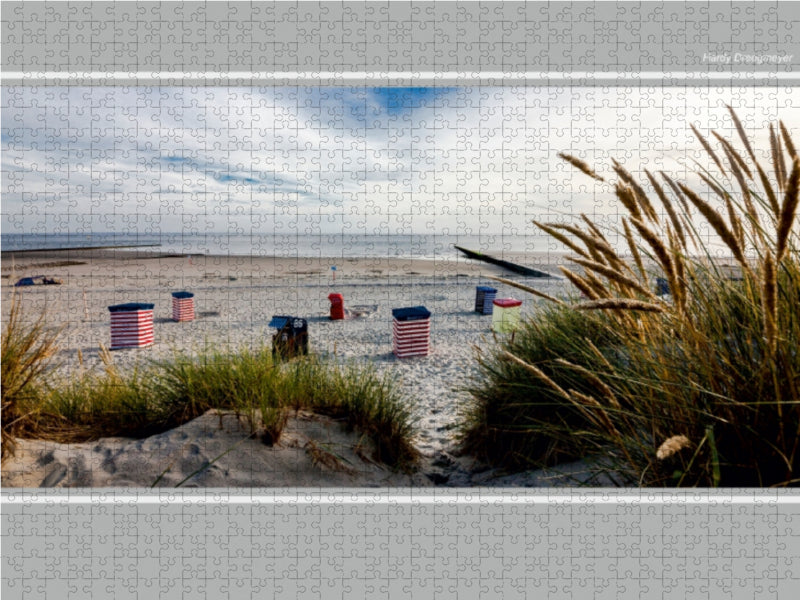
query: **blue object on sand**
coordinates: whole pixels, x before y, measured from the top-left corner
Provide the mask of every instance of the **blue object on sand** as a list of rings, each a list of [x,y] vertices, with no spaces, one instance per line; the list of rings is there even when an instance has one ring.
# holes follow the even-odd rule
[[[273,316],[268,326],[276,328],[280,330],[293,318],[289,316]]]
[[[431,316],[431,312],[424,306],[418,306],[414,307],[392,309],[392,314],[395,319],[399,321],[406,321],[426,319]]]
[[[272,336],[272,349],[274,357],[291,358],[298,355],[308,355],[308,324],[306,319],[291,316],[279,315],[275,315],[272,319],[269,325],[278,329],[277,333]]]
[[[174,292],[172,293],[172,297],[178,299],[184,299],[193,298],[195,294],[185,291],[180,291],[178,292]]]
[[[493,301],[496,297],[497,289],[487,286],[477,286],[476,293],[475,312],[485,315],[489,315],[493,314]]]
[[[668,280],[664,278],[658,277],[656,280],[656,294],[659,296],[670,294],[670,288]]]
[[[24,277],[15,283],[15,287],[24,286],[30,286],[35,285],[35,283],[34,278],[30,277]]]
[[[151,310],[154,308],[154,304],[150,303],[128,303],[124,304],[120,304],[107,307],[110,312],[124,312],[128,311]]]

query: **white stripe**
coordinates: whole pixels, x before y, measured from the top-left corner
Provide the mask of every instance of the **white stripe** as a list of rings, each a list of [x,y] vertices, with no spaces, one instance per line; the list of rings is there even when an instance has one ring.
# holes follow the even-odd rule
[[[112,331],[112,341],[119,340],[132,339],[136,339],[153,338],[154,334],[152,330],[148,331]]]
[[[149,343],[130,344],[112,345],[108,348],[111,350],[125,349],[132,348],[145,348],[153,345],[153,342],[147,342]]]
[[[151,332],[148,336],[148,334],[141,335],[135,334],[127,334],[113,335],[111,337],[111,343],[116,344],[134,341],[135,342],[147,340],[154,340],[154,336]]]
[[[146,331],[126,330],[121,330],[119,331],[112,331],[112,340],[123,339],[139,339],[148,337],[152,338],[154,335],[153,330]]]
[[[167,71],[109,72],[75,71],[9,71],[0,73],[0,82],[7,80],[69,80],[78,79],[98,81],[115,80],[164,80],[202,81],[212,79],[239,79],[264,82],[279,81],[315,82],[333,80],[347,80],[354,79],[382,81],[432,80],[438,82],[460,82],[490,79],[495,80],[541,80],[567,82],[581,79],[592,80],[615,80],[633,82],[645,79],[659,79],[668,78],[722,81],[733,79],[749,80],[767,78],[781,81],[798,79],[798,73],[761,71],[755,72],[697,72],[681,71],[609,72],[487,71],[464,70],[444,72],[428,71],[274,71],[189,71],[171,72]]]
[[[373,490],[346,492],[335,490],[328,492],[305,491],[297,494],[249,495],[227,495],[224,490],[218,490],[205,496],[184,496],[180,490],[165,491],[162,495],[154,494],[117,494],[113,491],[63,496],[48,496],[45,490],[33,492],[12,492],[5,489],[1,495],[4,503],[35,505],[81,504],[118,505],[122,508],[132,504],[152,505],[165,504],[212,505],[373,505],[407,504],[414,505],[479,504],[528,505],[665,505],[679,507],[683,505],[705,505],[714,506],[737,505],[758,505],[764,507],[783,505],[800,505],[800,495],[762,496],[758,495],[716,496],[703,496],[701,491],[692,496],[649,494],[644,490],[641,495],[626,493],[616,494],[614,490],[593,496],[589,490],[573,494],[526,494],[524,489],[515,489],[507,495],[492,493],[483,495],[480,490],[430,495],[382,492],[378,488]]]

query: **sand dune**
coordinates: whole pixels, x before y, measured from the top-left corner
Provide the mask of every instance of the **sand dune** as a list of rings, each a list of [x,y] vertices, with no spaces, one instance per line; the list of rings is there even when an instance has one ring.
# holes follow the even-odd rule
[[[245,422],[235,415],[210,412],[172,430],[140,440],[109,438],[78,444],[58,444],[42,441],[25,441],[21,443],[14,460],[3,468],[3,485],[10,487],[128,487],[230,487],[357,487],[431,485],[430,480],[419,473],[412,476],[396,473],[371,461],[369,443],[356,434],[346,432],[341,424],[322,416],[301,412],[290,419],[279,443],[269,447],[252,435]]]

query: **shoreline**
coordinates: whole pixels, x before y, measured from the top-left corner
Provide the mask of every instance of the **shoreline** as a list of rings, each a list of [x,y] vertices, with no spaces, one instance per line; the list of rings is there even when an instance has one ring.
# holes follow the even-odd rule
[[[65,254],[72,255],[76,258],[95,259],[148,258],[195,258],[273,260],[316,260],[339,261],[366,260],[408,260],[432,262],[436,261],[477,263],[482,261],[466,257],[454,247],[451,253],[441,256],[386,254],[339,255],[321,254],[308,255],[298,254],[251,254],[187,252],[153,250],[158,245],[105,246],[70,248],[10,250],[0,250],[0,263],[18,259],[37,258],[48,259],[63,258]],[[505,259],[518,259],[535,261],[561,259],[566,256],[567,252],[520,252],[499,250],[495,251],[490,250],[487,254]],[[2,268],[8,268],[4,263]]]
[[[0,266],[4,278],[31,276],[45,274],[34,270],[50,269],[46,276],[64,279],[84,277],[89,272],[115,274],[123,273],[128,278],[134,278],[137,273],[152,273],[156,262],[160,273],[169,273],[173,278],[201,277],[205,274],[219,274],[223,272],[230,276],[288,278],[300,276],[315,276],[335,280],[332,266],[336,266],[335,281],[359,277],[374,278],[382,276],[426,276],[443,277],[452,276],[515,275],[498,266],[465,257],[455,250],[451,256],[440,258],[405,256],[319,256],[206,254],[177,254],[158,252],[150,249],[141,251],[108,249],[74,250],[69,249],[56,251],[30,251],[17,256],[12,251],[4,252]],[[556,273],[558,264],[564,264],[564,255],[555,253],[528,253],[522,254],[504,253],[504,258],[534,268]]]
[[[0,255],[4,259],[10,257],[14,254],[41,253],[54,252],[77,251],[100,250],[126,249],[137,248],[151,248],[160,247],[160,244],[126,244],[124,245],[110,245],[90,246],[68,247],[44,248],[38,248],[6,250],[0,249]]]

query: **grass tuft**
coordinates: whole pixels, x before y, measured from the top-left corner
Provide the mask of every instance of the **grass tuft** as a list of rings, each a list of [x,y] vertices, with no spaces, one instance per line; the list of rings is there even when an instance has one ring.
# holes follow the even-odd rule
[[[33,428],[36,409],[34,401],[38,394],[37,387],[41,385],[41,380],[47,371],[57,350],[57,339],[60,332],[46,326],[44,312],[31,322],[26,321],[20,298],[16,292],[11,295],[9,315],[2,336],[2,354],[0,362],[2,429],[1,454],[3,460],[15,453],[15,437],[23,435]]]
[[[276,364],[268,347],[254,351],[244,349],[234,354],[210,353],[194,357],[178,355],[171,360],[152,363],[144,369],[122,376],[107,358],[105,373],[87,373],[69,382],[37,381],[42,369],[35,370],[29,379],[37,385],[36,392],[26,395],[26,406],[36,412],[36,423],[25,430],[25,436],[64,442],[78,442],[113,436],[141,438],[174,428],[211,410],[231,411],[247,420],[251,434],[269,445],[277,444],[292,411],[308,410],[341,419],[349,428],[371,437],[376,449],[373,459],[406,471],[410,470],[419,456],[413,444],[417,418],[411,403],[388,377],[379,377],[373,367],[354,365],[339,366],[324,363],[312,356]],[[14,339],[20,338],[18,322],[12,319],[10,330]],[[4,338],[3,387],[6,391],[6,343]],[[6,438],[6,398],[4,394],[4,445]],[[36,356],[44,357],[51,346],[45,346]],[[8,401],[12,408],[21,403]]]

